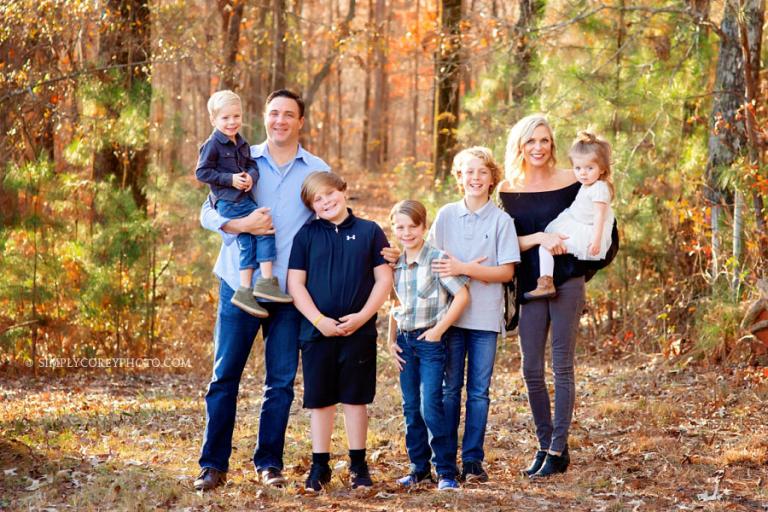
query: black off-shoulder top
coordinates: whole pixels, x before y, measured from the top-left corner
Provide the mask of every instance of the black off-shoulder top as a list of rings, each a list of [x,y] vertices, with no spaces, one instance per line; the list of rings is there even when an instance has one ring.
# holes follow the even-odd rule
[[[524,236],[544,231],[547,225],[574,201],[581,185],[577,182],[564,188],[541,192],[498,192],[502,207],[513,219],[517,235]],[[571,278],[584,276],[587,281],[614,259],[619,247],[618,227],[614,221],[611,246],[604,260],[592,261],[582,261],[569,254],[555,256],[554,279],[555,287]],[[527,302],[523,297],[523,293],[535,289],[539,273],[538,245],[521,253],[521,261],[516,270],[518,282],[516,291],[519,304]]]

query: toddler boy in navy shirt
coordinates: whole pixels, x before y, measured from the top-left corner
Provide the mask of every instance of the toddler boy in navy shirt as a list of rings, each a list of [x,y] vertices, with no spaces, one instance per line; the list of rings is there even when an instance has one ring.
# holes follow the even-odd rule
[[[318,492],[331,480],[330,457],[330,444],[336,406],[340,402],[343,407],[349,447],[351,482],[352,488],[371,487],[372,483],[365,457],[368,420],[367,405],[374,399],[376,376],[376,314],[388,296],[392,283],[392,270],[380,254],[388,244],[385,234],[376,223],[355,217],[347,207],[345,195],[346,182],[334,173],[316,172],[306,178],[301,193],[302,201],[319,217],[302,228],[294,238],[289,264],[288,287],[297,308],[304,316],[299,334],[304,378],[304,407],[311,410],[312,465],[304,489]]]
[[[207,106],[214,131],[201,147],[195,176],[199,181],[209,184],[211,192],[210,196],[214,207],[220,215],[232,219],[245,217],[258,208],[251,193],[260,177],[256,162],[250,156],[250,146],[239,133],[242,122],[242,106],[240,97],[232,91],[223,90],[215,93],[210,97]],[[242,232],[236,237],[240,253],[240,286],[231,300],[233,304],[256,317],[268,317],[268,311],[257,303],[256,297],[282,302],[292,302],[291,297],[280,290],[277,279],[272,272],[272,263],[276,257],[275,236],[271,235],[257,236]],[[252,288],[253,273],[257,264],[260,268],[261,276]]]

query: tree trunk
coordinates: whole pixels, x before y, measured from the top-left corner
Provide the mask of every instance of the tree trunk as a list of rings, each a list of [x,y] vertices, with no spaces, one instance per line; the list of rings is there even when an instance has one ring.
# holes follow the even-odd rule
[[[386,62],[386,49],[388,44],[387,23],[387,12],[388,8],[386,0],[375,0],[374,19],[375,24],[373,54],[373,68],[374,96],[370,111],[368,147],[368,153],[367,162],[369,171],[376,172],[380,170],[385,158],[387,142],[388,124],[387,113],[388,90]]]
[[[411,84],[412,105],[411,122],[411,136],[409,142],[409,155],[415,160],[417,156],[419,121],[420,121],[419,110],[419,74],[420,56],[421,52],[420,43],[421,38],[420,33],[420,0],[416,0],[415,13],[415,24],[414,37],[415,45],[414,50],[412,79]]]
[[[311,106],[320,87],[330,73],[333,65],[339,55],[339,41],[349,36],[350,30],[350,26],[355,14],[356,0],[349,0],[348,7],[348,11],[346,17],[340,22],[337,41],[333,43],[333,48],[326,57],[320,70],[309,80],[309,84],[304,94],[305,110],[305,129],[309,131],[311,126],[310,119]]]
[[[273,0],[272,4],[273,38],[271,68],[271,78],[270,82],[272,91],[285,88],[286,84],[286,49],[287,45],[286,36],[286,18],[285,16],[286,4],[285,0]]]
[[[364,62],[365,72],[363,112],[363,123],[361,137],[361,152],[360,163],[363,168],[368,169],[369,165],[368,157],[369,155],[370,131],[371,98],[373,60],[373,49],[375,37],[375,26],[374,7],[373,0],[368,0],[368,18],[366,34],[366,58]]]
[[[521,113],[523,101],[535,94],[537,87],[535,82],[530,76],[536,59],[533,33],[543,16],[546,2],[542,0],[519,0],[519,16],[514,28],[515,45],[512,56],[516,71],[511,82],[512,88],[511,99],[516,117]]]
[[[152,94],[141,94],[149,89],[149,79],[146,62],[150,60],[150,11],[147,0],[108,0],[105,7],[112,12],[116,20],[121,26],[102,35],[98,53],[101,64],[125,65],[125,70],[118,79],[126,90],[132,89],[139,92],[143,101],[150,102]],[[138,207],[145,209],[147,204],[145,189],[149,154],[148,145],[137,147],[122,146],[114,142],[97,152],[94,158],[94,177],[99,180],[113,175],[119,188],[130,188],[135,202]],[[105,73],[101,78],[103,82],[108,83],[114,80],[114,75]],[[106,107],[110,115],[116,118],[119,114],[111,104]]]
[[[220,86],[219,89],[226,89],[235,90],[240,82],[236,77],[236,67],[237,55],[239,50],[240,28],[245,4],[245,0],[220,0],[219,5],[224,27],[224,37],[222,66]]]
[[[461,74],[461,53],[460,26],[462,7],[462,0],[440,0],[438,17],[440,21],[440,38],[435,61],[435,96],[433,158],[436,179],[442,180],[449,176],[453,159],[457,148],[457,138],[456,134],[459,122],[459,108],[460,104],[459,89]]]
[[[617,21],[616,42],[615,72],[614,81],[614,94],[613,103],[614,109],[612,117],[612,127],[615,138],[620,131],[620,120],[619,115],[621,96],[621,84],[622,56],[625,37],[625,0],[619,0],[619,17]]]
[[[715,281],[720,273],[719,263],[722,259],[719,250],[721,246],[719,239],[720,233],[719,224],[720,208],[731,201],[733,197],[731,192],[721,186],[720,176],[724,168],[729,167],[743,150],[746,143],[746,136],[742,123],[736,119],[736,115],[743,101],[745,89],[743,67],[743,60],[739,38],[737,17],[738,13],[731,2],[726,2],[724,15],[720,28],[721,33],[720,46],[715,78],[712,113],[710,117],[710,132],[708,142],[708,156],[705,177],[706,183],[703,196],[711,204],[712,252],[712,276]]]
[[[740,42],[744,64],[745,95],[744,116],[747,137],[749,162],[751,168],[758,169],[762,168],[762,151],[755,112],[759,83],[761,46],[765,13],[765,0],[740,0],[740,10],[744,13],[744,17],[739,17],[739,28]],[[765,220],[763,212],[763,199],[759,191],[753,188],[752,199],[760,251],[760,258],[764,263],[768,255]]]

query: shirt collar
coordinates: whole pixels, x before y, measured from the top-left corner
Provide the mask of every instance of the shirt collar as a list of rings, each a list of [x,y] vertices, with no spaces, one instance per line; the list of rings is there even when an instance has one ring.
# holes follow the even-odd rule
[[[465,199],[462,198],[459,202],[459,218],[468,215],[476,215],[481,218],[484,218],[490,212],[492,208],[491,206],[492,200],[490,200],[478,210],[474,212],[469,209],[466,205]]]
[[[228,144],[232,142],[227,136],[217,129],[214,129],[212,135],[219,143],[224,144]],[[237,133],[235,140],[235,146],[238,147],[244,143],[244,140],[240,134],[241,133]]]
[[[253,145],[251,148],[251,156],[254,158],[265,157],[269,156],[271,160],[271,155],[269,155],[267,140],[262,143],[257,145]],[[295,159],[300,159],[304,161],[304,163],[308,163],[309,152],[304,149],[299,142]]]
[[[415,260],[415,263],[419,266],[430,264],[429,258],[431,249],[431,246],[425,241],[420,250],[420,251]],[[408,267],[407,258],[405,252],[403,252],[396,263],[395,268],[398,269],[404,269]]]
[[[334,229],[338,231],[337,227],[338,228],[345,229],[349,227],[354,223],[356,218],[353,213],[352,209],[348,207],[347,209],[348,215],[346,219],[341,223],[337,225],[325,219],[317,219],[323,227],[330,229]]]

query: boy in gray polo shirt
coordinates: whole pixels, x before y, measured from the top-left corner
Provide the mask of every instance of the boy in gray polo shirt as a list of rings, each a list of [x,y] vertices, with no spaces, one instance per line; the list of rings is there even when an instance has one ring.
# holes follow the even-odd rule
[[[514,264],[520,261],[519,246],[513,222],[509,215],[490,201],[491,194],[501,179],[501,170],[494,160],[490,150],[482,147],[473,147],[459,152],[454,159],[452,171],[464,196],[460,201],[443,206],[439,211],[428,235],[428,242],[449,254],[449,258],[435,261],[432,268],[442,276],[465,275],[471,278],[469,289],[471,301],[461,316],[446,333],[447,353],[444,381],[444,402],[445,416],[451,428],[450,443],[455,452],[458,448],[458,427],[461,414],[461,392],[463,387],[465,360],[468,360],[467,377],[466,419],[462,444],[462,469],[461,478],[467,481],[487,481],[488,477],[482,465],[484,458],[483,445],[490,401],[489,392],[498,335],[503,329],[503,284],[514,277]]]

